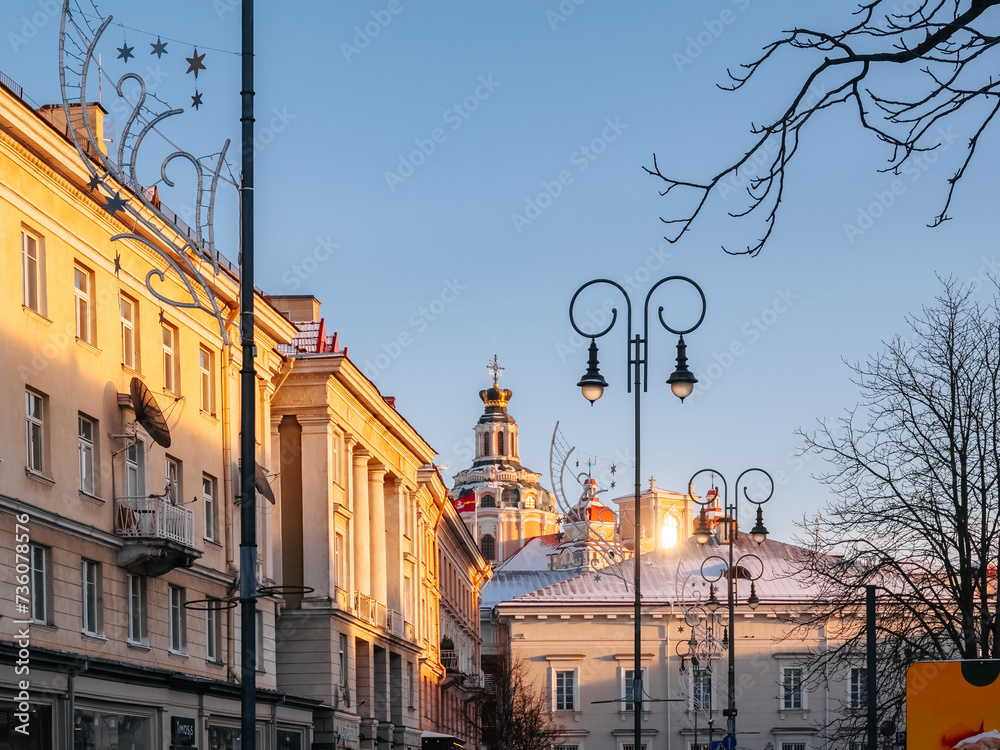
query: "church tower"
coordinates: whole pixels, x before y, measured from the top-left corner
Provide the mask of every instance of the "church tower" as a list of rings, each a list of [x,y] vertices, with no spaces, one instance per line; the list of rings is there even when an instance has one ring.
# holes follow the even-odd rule
[[[541,475],[521,465],[518,448],[518,425],[506,409],[513,395],[512,390],[499,388],[499,379],[503,370],[495,355],[488,368],[493,378],[493,386],[479,392],[485,410],[474,427],[475,456],[472,466],[456,474],[450,495],[463,520],[476,540],[485,559],[493,563],[503,562],[518,551],[528,539],[558,532],[559,523],[554,494],[540,485]]]

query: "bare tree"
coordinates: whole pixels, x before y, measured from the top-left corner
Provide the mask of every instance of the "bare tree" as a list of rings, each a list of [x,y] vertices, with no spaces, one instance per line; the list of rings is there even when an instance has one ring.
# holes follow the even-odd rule
[[[939,147],[943,125],[964,112],[963,125],[971,127],[964,158],[949,181],[943,208],[930,225],[935,226],[947,220],[956,185],[964,175],[985,130],[999,109],[997,61],[988,54],[1000,41],[1000,16],[991,10],[1000,0],[868,0],[857,5],[851,22],[837,32],[795,27],[764,47],[760,57],[729,72],[728,90],[741,89],[770,65],[787,64],[803,66],[807,73],[781,113],[767,124],[750,127],[754,138],[748,150],[708,179],[682,179],[663,173],[654,153],[653,166],[644,169],[667,184],[661,194],[677,200],[662,221],[671,228],[666,240],[676,243],[705,208],[710,196],[738,184],[746,184],[746,202],[729,216],[762,215],[762,235],[743,249],[729,253],[756,255],[770,237],[785,188],[786,169],[798,150],[800,133],[813,116],[839,104],[849,104],[856,112],[860,125],[890,147],[885,170],[898,174],[922,154]],[[895,68],[896,77],[878,76],[886,68]],[[791,62],[783,55],[787,50],[797,57]]]
[[[546,692],[530,680],[526,664],[521,660],[504,656],[493,661],[496,671],[492,673],[494,691],[483,704],[483,742],[491,750],[549,750],[558,743],[564,734],[563,727],[552,717]]]
[[[830,649],[821,653],[815,670],[828,676],[845,675],[847,664],[864,667],[864,586],[879,585],[877,616],[879,647],[878,696],[881,719],[900,721],[905,703],[905,671],[913,661],[998,657],[1000,646],[995,577],[1000,548],[1000,308],[996,297],[985,307],[972,298],[973,289],[947,281],[937,303],[909,319],[910,338],[895,338],[883,352],[851,368],[864,400],[834,424],[821,423],[816,433],[802,433],[807,449],[824,456],[830,468],[821,478],[837,493],[815,525],[804,523],[804,567],[821,592],[816,600],[830,603],[799,627],[824,626]],[[858,741],[865,713],[847,711],[833,738]]]

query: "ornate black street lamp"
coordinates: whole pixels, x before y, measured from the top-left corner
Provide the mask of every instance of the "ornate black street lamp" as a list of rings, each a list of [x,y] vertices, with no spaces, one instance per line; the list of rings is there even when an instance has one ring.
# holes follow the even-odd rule
[[[685,329],[672,328],[663,318],[663,306],[658,307],[657,316],[662,327],[671,333],[678,335],[676,368],[666,381],[675,395],[682,401],[690,395],[697,380],[687,366],[686,347],[683,336],[697,329],[703,321],[707,307],[704,293],[698,284],[685,276],[669,276],[655,283],[647,294],[643,310],[642,333],[633,335],[632,308],[630,299],[625,289],[616,282],[606,279],[595,279],[581,286],[572,297],[569,310],[570,321],[573,328],[580,336],[591,339],[587,371],[578,384],[585,398],[593,405],[602,395],[608,384],[598,369],[598,349],[595,340],[605,335],[616,325],[618,308],[612,308],[612,320],[605,329],[595,332],[586,332],[579,327],[574,317],[574,306],[580,294],[594,284],[608,284],[620,291],[626,300],[627,351],[628,373],[632,381],[628,383],[628,392],[634,392],[634,442],[635,468],[633,557],[634,561],[634,665],[632,687],[632,696],[634,711],[634,750],[642,750],[641,735],[642,706],[643,700],[641,649],[641,589],[640,572],[641,532],[639,507],[641,490],[640,447],[640,393],[645,392],[648,378],[648,358],[647,354],[649,309],[650,299],[657,288],[670,281],[681,281],[695,288],[701,298],[702,310],[694,325]]]
[[[705,508],[719,500],[718,488],[714,484],[714,477],[720,478],[723,487],[721,517],[716,521],[724,526],[728,558],[710,554],[702,563],[701,575],[710,585],[710,594],[705,606],[714,612],[722,605],[717,597],[715,584],[724,577],[727,585],[728,628],[723,639],[728,648],[727,708],[722,713],[727,719],[726,727],[727,743],[735,746],[736,739],[735,670],[735,609],[737,594],[737,580],[750,580],[750,591],[746,603],[753,610],[760,604],[754,583],[763,575],[763,563],[760,557],[750,552],[735,557],[734,545],[738,531],[738,506],[741,493],[745,500],[757,506],[755,525],[748,534],[758,546],[766,540],[768,532],[763,522],[762,507],[774,494],[774,480],[767,471],[754,467],[741,473],[736,480],[734,497],[731,501],[728,494],[728,485],[723,475],[714,469],[703,469],[695,473],[689,481],[689,497],[701,506],[694,532],[695,539],[704,546],[713,536]],[[750,494],[747,477],[756,473],[764,476],[770,489],[763,499],[754,499]],[[702,473],[712,473],[714,486],[702,497],[696,496],[693,489],[695,479]],[[754,572],[742,563],[755,560]],[[717,574],[711,570],[715,563],[721,564]]]

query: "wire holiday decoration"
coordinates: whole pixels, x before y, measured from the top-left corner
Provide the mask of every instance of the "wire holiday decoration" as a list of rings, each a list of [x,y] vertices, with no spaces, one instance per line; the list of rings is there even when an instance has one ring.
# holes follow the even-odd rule
[[[224,345],[228,344],[227,321],[220,308],[211,279],[219,274],[220,266],[214,235],[214,209],[220,181],[233,182],[221,175],[230,141],[226,140],[219,154],[200,158],[179,148],[165,157],[160,166],[161,181],[170,188],[176,184],[168,175],[168,166],[177,159],[187,163],[195,170],[195,224],[191,228],[170,210],[162,208],[151,187],[139,184],[137,169],[141,148],[148,135],[167,119],[185,112],[185,108],[172,108],[149,93],[142,75],[132,72],[122,75],[115,84],[116,94],[132,107],[119,138],[115,159],[107,155],[90,122],[87,83],[93,64],[97,63],[99,75],[103,74],[96,56],[98,44],[114,16],[102,17],[93,5],[99,25],[91,22],[92,15],[83,12],[78,0],[63,0],[59,44],[59,73],[63,108],[67,124],[80,122],[80,127],[67,126],[67,133],[91,177],[87,187],[105,199],[104,210],[133,229],[112,235],[111,241],[133,240],[152,250],[165,264],[165,268],[149,270],[144,283],[151,294],[166,305],[203,311],[216,319]],[[170,270],[186,291],[187,298],[175,299],[156,286],[165,282]],[[138,99],[134,104],[123,94],[123,87],[129,80],[138,85]],[[139,226],[158,241],[153,241],[137,233]],[[158,38],[151,55],[166,47]],[[148,102],[151,98],[164,106],[155,110]]]
[[[564,476],[575,447],[570,446],[560,431],[558,421],[555,426],[550,446],[550,475],[559,510],[563,517],[567,516],[576,504],[569,502],[565,492]],[[588,528],[587,542],[593,547],[605,562],[605,566],[600,569],[599,575],[611,575],[623,581],[627,591],[630,582],[629,578],[621,573],[614,565],[622,562],[626,559],[624,547],[621,542],[619,529],[616,521],[614,540],[609,540],[596,533],[593,528]],[[586,484],[592,480],[591,471],[594,464],[590,458],[586,463],[587,471],[574,472],[573,477],[584,489],[584,494],[590,494]],[[593,497],[607,491],[606,489],[593,491]],[[575,467],[579,468],[579,460],[575,460]],[[612,464],[612,474],[618,468]]]

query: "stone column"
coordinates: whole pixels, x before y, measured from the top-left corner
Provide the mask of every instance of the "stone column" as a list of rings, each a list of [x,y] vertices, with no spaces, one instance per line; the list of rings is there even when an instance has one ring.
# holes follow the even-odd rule
[[[327,416],[299,415],[297,419],[301,427],[302,495],[302,547],[303,585],[314,589],[314,593],[305,598],[308,601],[326,604],[333,598],[332,519],[329,500],[330,488],[330,441],[333,421]]]
[[[370,455],[367,450],[356,446],[353,453],[353,486],[354,552],[354,579],[357,590],[366,595],[372,595],[370,568],[369,542],[371,535],[369,500],[368,463]]]
[[[387,604],[386,508],[385,510],[384,482],[386,471],[385,466],[374,464],[368,467],[368,489],[371,525],[370,532],[370,566],[371,596],[384,605]]]
[[[406,522],[405,517],[408,500],[408,493],[399,477],[394,477],[389,483],[389,493],[386,499],[386,538],[388,558],[386,562],[387,578],[387,606],[398,612],[402,612],[403,559],[404,547],[403,534]]]

